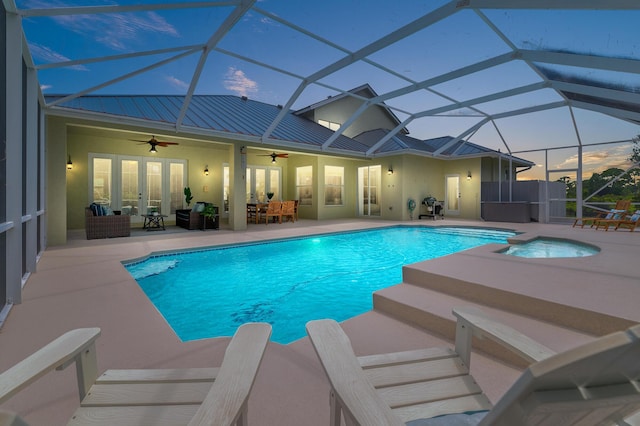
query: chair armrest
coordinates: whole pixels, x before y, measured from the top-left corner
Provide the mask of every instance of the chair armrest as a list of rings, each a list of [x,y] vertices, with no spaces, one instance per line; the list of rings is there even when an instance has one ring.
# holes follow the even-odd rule
[[[196,413],[188,425],[219,425],[246,424],[247,408],[248,399],[271,334],[271,325],[264,323],[249,323],[240,326],[226,349],[224,358],[215,380],[205,399]]]
[[[27,386],[54,369],[62,370],[76,361],[80,399],[82,399],[97,377],[97,367],[95,353],[95,341],[100,334],[100,328],[85,328],[72,330],[64,334],[12,367],[0,374],[0,405]]]
[[[555,352],[514,329],[506,325],[490,319],[484,316],[480,310],[468,308],[454,308],[453,313],[457,318],[455,342],[455,350],[468,367],[470,363],[471,342],[473,336],[483,339],[486,338],[498,344],[521,357],[529,362],[536,362],[555,354]]]
[[[346,424],[374,426],[399,426],[403,425],[366,377],[353,350],[348,337],[337,322],[329,319],[324,320],[314,320],[307,323],[306,327],[309,337],[331,385],[332,410],[337,410],[338,412],[332,421],[340,416],[341,410],[346,414]]]

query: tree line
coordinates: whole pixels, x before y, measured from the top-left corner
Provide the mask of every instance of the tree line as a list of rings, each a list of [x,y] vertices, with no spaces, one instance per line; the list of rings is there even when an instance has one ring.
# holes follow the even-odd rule
[[[633,138],[633,142],[632,151],[628,159],[631,163],[637,166],[624,175],[622,174],[626,171],[619,168],[609,168],[600,173],[593,173],[589,179],[583,181],[583,198],[598,191],[599,192],[588,200],[594,202],[602,202],[613,203],[620,199],[631,199],[633,203],[640,202],[640,165],[640,135]],[[567,190],[567,198],[576,198],[577,194],[577,190],[576,181],[567,176],[558,179],[558,181],[565,183]],[[572,209],[575,211],[575,203],[567,203],[568,215]]]

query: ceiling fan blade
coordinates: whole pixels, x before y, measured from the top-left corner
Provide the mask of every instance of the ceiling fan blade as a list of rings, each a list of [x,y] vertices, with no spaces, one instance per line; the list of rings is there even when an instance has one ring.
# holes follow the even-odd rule
[[[282,154],[275,154],[276,157],[283,158],[288,158],[288,154],[284,153]]]
[[[172,142],[163,142],[159,141],[154,143],[158,146],[166,147],[170,145],[177,145],[180,143]]]

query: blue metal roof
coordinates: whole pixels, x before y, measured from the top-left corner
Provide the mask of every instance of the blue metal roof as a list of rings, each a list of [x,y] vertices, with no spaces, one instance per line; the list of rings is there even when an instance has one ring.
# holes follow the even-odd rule
[[[230,95],[194,95],[182,122],[184,126],[230,133],[231,138],[234,134],[261,137],[280,113],[281,107]],[[57,105],[55,107],[145,120],[163,123],[176,123],[185,98],[184,96],[161,95],[90,95],[76,98]],[[272,139],[292,142],[319,148],[328,139],[333,135],[333,131],[310,120],[296,115],[290,110],[271,135]],[[353,139],[340,135],[330,147],[354,152],[364,153],[369,148]],[[65,95],[46,95],[47,104],[63,99]]]
[[[281,107],[230,95],[193,95],[182,123],[187,127],[229,133],[230,139],[235,135],[243,135],[261,138],[281,111]],[[152,122],[173,124],[177,122],[185,97],[176,95],[90,95],[76,98],[56,105],[57,108],[61,108],[146,120]],[[306,146],[319,150],[322,146],[335,132],[291,111],[289,111],[271,134],[271,140],[278,140],[300,144],[302,149]],[[407,151],[420,152],[431,154],[453,139],[449,136],[426,140],[415,139],[399,132],[375,150],[374,155],[387,154],[399,154]],[[341,134],[331,145],[332,150],[342,150],[351,154],[356,153],[364,154],[387,134],[389,130],[377,129],[365,132],[352,139]],[[486,154],[497,152],[470,142],[459,141],[440,155],[444,157]],[[47,104],[63,99],[64,95],[46,95]],[[516,159],[524,163],[529,164],[526,160]]]
[[[388,153],[399,153],[405,150],[410,150],[432,154],[455,138],[448,136],[425,140],[420,140],[406,135],[396,134],[382,145],[375,150],[375,154]],[[443,151],[439,156],[446,157],[453,157],[476,156],[484,154],[498,154],[498,152],[468,141],[458,141],[450,147]],[[384,129],[377,129],[372,131],[364,132],[354,138],[371,148],[385,136],[390,132]],[[534,164],[521,158],[511,157],[516,161],[527,166]]]

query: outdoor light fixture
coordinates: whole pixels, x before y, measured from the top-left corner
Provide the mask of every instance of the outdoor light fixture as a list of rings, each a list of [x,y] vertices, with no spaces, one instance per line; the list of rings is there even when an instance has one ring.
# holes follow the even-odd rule
[[[389,165],[388,170],[388,175],[392,175],[393,174],[393,170],[392,165]]]
[[[73,164],[69,155],[68,160],[68,161],[66,166],[68,170],[74,169],[73,168]]]
[[[209,174],[208,166],[209,165],[205,166],[204,173],[205,176],[208,176]]]
[[[471,171],[468,171],[467,178],[467,180],[471,180],[472,176]]]

